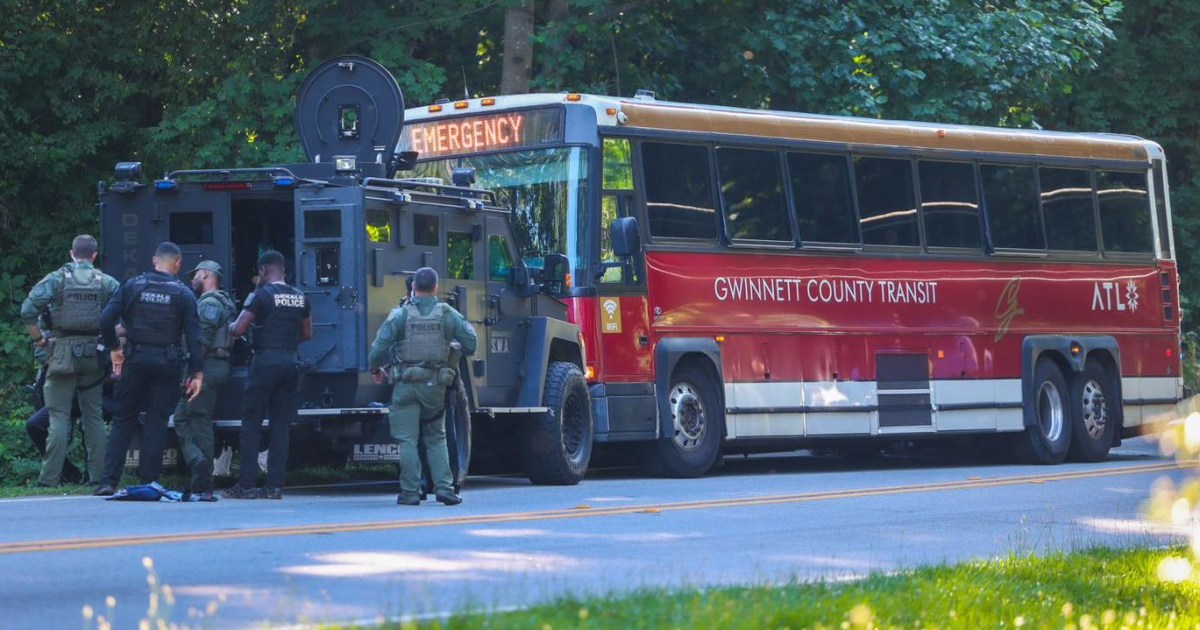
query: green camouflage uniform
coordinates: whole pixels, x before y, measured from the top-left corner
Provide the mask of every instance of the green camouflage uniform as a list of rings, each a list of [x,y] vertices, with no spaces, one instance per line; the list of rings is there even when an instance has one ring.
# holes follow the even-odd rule
[[[453,375],[439,374],[446,365],[445,357],[449,354],[452,340],[460,343],[463,354],[474,354],[477,343],[475,331],[462,315],[448,306],[440,305],[434,296],[415,297],[409,306],[401,306],[393,309],[378,331],[370,350],[368,361],[372,370],[392,363],[390,373],[393,390],[389,419],[392,437],[400,443],[400,485],[402,498],[417,498],[420,494],[420,468],[417,446],[418,437],[423,438],[431,476],[438,494],[453,494],[453,476],[449,467],[445,428],[444,409],[446,388],[453,380]],[[445,345],[440,355],[444,359],[414,363],[404,360],[402,348],[408,328],[408,308],[415,308],[421,316],[429,316],[437,308],[442,309],[441,329]]]
[[[192,492],[212,492],[212,478],[209,467],[196,464],[213,461],[214,453],[214,439],[212,417],[218,394],[230,377],[229,350],[233,342],[227,327],[237,314],[233,300],[222,290],[205,292],[198,300],[197,305],[205,356],[203,365],[204,385],[200,394],[190,402],[182,396],[174,413],[175,430],[180,442],[182,457],[192,474],[191,487]]]
[[[49,434],[38,483],[47,486],[58,485],[70,438],[72,401],[77,397],[81,414],[82,429],[87,453],[87,469],[91,480],[101,479],[103,473],[106,441],[102,407],[102,388],[105,372],[101,367],[99,352],[99,312],[119,287],[118,281],[97,269],[89,262],[74,262],[49,274],[33,287],[21,308],[21,321],[27,325],[37,323],[42,313],[49,309],[54,336],[46,353],[48,368],[44,390],[45,403],[50,413]],[[98,285],[99,301],[94,322],[74,322],[75,329],[64,328],[64,290],[68,284],[67,273],[72,273],[74,287],[81,287],[85,292]]]

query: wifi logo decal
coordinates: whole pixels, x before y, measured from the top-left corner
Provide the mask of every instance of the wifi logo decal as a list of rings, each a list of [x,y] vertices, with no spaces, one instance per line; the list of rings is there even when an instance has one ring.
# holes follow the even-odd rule
[[[620,307],[618,298],[605,298],[600,301],[601,321],[601,329],[603,333],[621,333],[621,327]]]

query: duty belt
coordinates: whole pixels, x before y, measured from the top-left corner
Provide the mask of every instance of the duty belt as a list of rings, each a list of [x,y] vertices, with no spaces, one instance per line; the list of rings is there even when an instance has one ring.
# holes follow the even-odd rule
[[[135,352],[146,351],[168,351],[172,350],[179,351],[180,347],[178,344],[156,344],[134,343],[130,345]]]
[[[205,358],[208,358],[222,360],[230,360],[230,352],[226,349],[214,349],[206,353]]]
[[[59,338],[72,337],[99,337],[99,331],[84,332],[86,331],[64,330],[54,330],[54,336]]]

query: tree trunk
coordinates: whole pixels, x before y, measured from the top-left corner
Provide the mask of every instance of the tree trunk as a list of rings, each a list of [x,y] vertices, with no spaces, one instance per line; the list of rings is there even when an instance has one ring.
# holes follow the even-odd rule
[[[504,45],[501,84],[501,94],[521,94],[529,92],[532,72],[532,42],[534,31],[534,0],[527,0],[524,5],[507,9],[505,15]]]

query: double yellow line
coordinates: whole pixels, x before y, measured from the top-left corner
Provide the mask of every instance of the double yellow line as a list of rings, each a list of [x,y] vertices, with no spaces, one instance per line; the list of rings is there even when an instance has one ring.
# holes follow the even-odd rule
[[[959,481],[847,490],[656,504],[594,508],[583,506],[565,509],[415,520],[291,526],[152,535],[85,538],[19,542],[0,544],[0,555],[93,549],[204,541],[387,531],[424,528],[532,522],[692,510],[745,507],[822,501],[927,492],[975,489],[1170,471],[1179,469],[1180,465],[1173,462],[1082,471],[997,478],[971,478]]]

